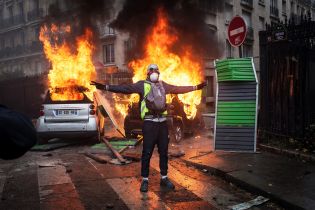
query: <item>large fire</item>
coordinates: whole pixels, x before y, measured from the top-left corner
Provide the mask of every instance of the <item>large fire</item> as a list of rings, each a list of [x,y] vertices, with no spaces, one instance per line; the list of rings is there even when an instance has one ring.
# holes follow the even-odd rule
[[[179,37],[169,25],[167,16],[163,10],[159,8],[157,22],[148,34],[146,38],[145,55],[142,59],[134,60],[129,63],[129,67],[134,70],[133,82],[136,82],[140,80],[146,79],[147,66],[151,63],[156,63],[159,67],[160,75],[160,79],[170,84],[180,86],[195,85],[203,81],[203,74],[201,68],[200,61],[193,57],[190,46],[182,46],[181,53],[176,53],[172,51],[172,48],[176,42],[180,41]],[[196,106],[200,104],[201,98],[201,90],[179,95],[177,96],[184,105],[184,110],[188,118],[192,120],[195,116],[197,111]],[[127,111],[127,106],[122,104],[116,103],[116,110],[119,110],[122,115],[126,117]],[[134,102],[138,101],[138,96],[132,95],[129,101]],[[170,102],[172,95],[167,95],[167,101]]]
[[[75,38],[75,43],[67,43],[62,37],[71,36],[71,28],[69,25],[59,26],[53,24],[49,26],[45,25],[41,27],[39,39],[43,43],[45,55],[52,65],[48,75],[49,85],[49,90],[51,95],[51,99],[60,101],[69,100],[82,100],[84,96],[83,91],[87,96],[88,98],[92,99],[93,95],[93,91],[95,91],[95,87],[90,85],[90,82],[93,78],[95,74],[95,68],[92,61],[93,46],[92,41],[93,34],[91,30],[86,29],[84,34]]]

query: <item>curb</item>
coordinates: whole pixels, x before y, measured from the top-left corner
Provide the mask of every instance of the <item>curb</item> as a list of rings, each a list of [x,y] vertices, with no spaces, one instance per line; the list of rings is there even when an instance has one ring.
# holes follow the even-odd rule
[[[188,165],[193,166],[201,170],[203,169],[207,169],[211,174],[219,177],[224,179],[225,181],[230,182],[235,185],[251,193],[264,196],[269,198],[280,205],[286,209],[292,209],[296,210],[303,209],[305,208],[298,206],[295,204],[281,198],[262,189],[257,187],[237,178],[236,178],[224,171],[213,167],[196,163],[180,158],[181,162],[182,161]]]
[[[299,152],[291,151],[292,150],[283,149],[266,145],[264,144],[259,144],[258,147],[262,150],[269,152],[278,154],[282,154],[292,158],[298,158],[303,160],[315,162],[315,156],[313,155],[304,154]]]

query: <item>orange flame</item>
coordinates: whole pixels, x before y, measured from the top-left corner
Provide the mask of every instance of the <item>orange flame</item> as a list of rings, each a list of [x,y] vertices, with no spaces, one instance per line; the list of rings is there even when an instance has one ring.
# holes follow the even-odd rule
[[[49,27],[45,25],[41,27],[39,38],[43,44],[46,57],[50,62],[52,67],[49,71],[48,77],[49,81],[49,90],[51,95],[51,99],[60,101],[67,100],[82,100],[84,96],[83,91],[88,98],[92,99],[93,95],[93,91],[95,91],[95,87],[90,85],[90,81],[95,75],[95,68],[92,61],[92,55],[94,47],[92,43],[93,32],[89,29],[86,29],[83,35],[76,37],[76,43],[66,43],[62,38],[62,37],[71,35],[71,29],[70,25],[60,26],[53,24]],[[73,46],[75,46],[76,50],[73,50]]]
[[[147,78],[147,66],[151,63],[156,63],[159,67],[160,75],[160,79],[170,84],[180,86],[195,85],[203,81],[202,67],[198,59],[194,58],[191,52],[191,46],[183,46],[180,53],[173,52],[172,47],[179,41],[179,37],[170,26],[165,12],[160,8],[158,11],[158,18],[156,23],[146,38],[145,55],[142,59],[130,61],[129,66],[134,70],[133,83]],[[195,91],[189,93],[177,95],[184,106],[184,110],[188,119],[193,119],[196,115],[197,110],[196,106],[200,104],[202,91]],[[127,112],[127,108],[125,109],[116,102],[116,109],[119,109],[122,115],[126,116]],[[130,101],[135,102],[139,98],[135,96],[131,96]],[[170,102],[172,96],[168,95],[166,101]]]

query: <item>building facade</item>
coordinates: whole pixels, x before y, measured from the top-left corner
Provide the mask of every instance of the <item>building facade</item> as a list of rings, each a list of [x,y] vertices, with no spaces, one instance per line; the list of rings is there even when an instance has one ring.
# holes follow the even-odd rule
[[[298,21],[301,16],[309,13],[314,20],[315,14],[315,4],[314,0],[225,0],[222,7],[215,9],[211,7],[210,0],[191,0],[197,3],[201,11],[206,13],[205,23],[216,37],[217,41],[223,49],[221,55],[215,58],[205,58],[205,74],[209,84],[206,91],[204,91],[204,100],[207,104],[210,112],[214,110],[215,94],[216,89],[215,74],[213,64],[213,60],[218,58],[220,59],[224,58],[239,57],[241,50],[244,57],[254,57],[255,65],[259,75],[259,31],[264,30],[266,24],[276,23],[280,21],[283,22],[292,18]],[[0,80],[4,80],[17,77],[29,77],[43,74],[47,74],[49,66],[44,56],[42,46],[39,40],[39,32],[40,26],[45,16],[49,15],[50,8],[55,5],[62,10],[66,10],[67,6],[63,0],[0,0]],[[118,83],[129,81],[132,75],[127,65],[126,52],[131,48],[133,43],[131,37],[110,27],[109,24],[116,16],[122,6],[122,0],[116,0],[115,4],[108,20],[98,24],[99,34],[100,34],[97,53],[94,59],[103,66],[98,71],[98,76],[100,80],[106,80],[112,83]],[[232,47],[227,39],[227,28],[232,18],[237,15],[242,16],[246,21],[248,29],[247,37],[241,49],[237,48]]]
[[[224,3],[223,8],[220,12],[207,7],[207,0],[199,0],[198,2],[202,8],[202,9],[207,11],[205,21],[206,23],[216,35],[218,43],[225,48],[219,59],[228,58],[236,58],[240,57],[240,52],[245,57],[253,57],[258,77],[259,75],[259,31],[265,30],[266,24],[273,24],[288,21],[294,19],[295,22],[299,22],[302,15],[306,16],[309,12],[313,20],[315,19],[315,1],[311,0],[225,0]],[[243,17],[247,25],[247,35],[242,47],[232,47],[227,38],[227,28],[232,18],[237,15]],[[215,97],[214,99],[216,86],[213,60],[206,60],[206,66],[205,71],[208,81],[208,89],[206,92],[206,101],[211,112],[211,107],[214,107]]]
[[[43,74],[43,73],[47,72],[47,63],[44,58],[42,46],[39,40],[39,35],[40,25],[44,17],[48,14],[48,10],[50,5],[58,3],[56,0],[47,0],[43,1],[37,0],[0,0],[0,80],[12,79],[18,77],[29,77]]]

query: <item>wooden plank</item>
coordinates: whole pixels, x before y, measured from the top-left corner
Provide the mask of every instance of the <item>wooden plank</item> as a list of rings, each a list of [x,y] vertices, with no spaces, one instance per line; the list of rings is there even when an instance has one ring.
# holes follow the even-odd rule
[[[102,106],[108,115],[113,124],[118,132],[124,137],[125,137],[123,130],[118,124],[112,112],[111,106],[109,102],[107,101],[105,97],[103,97],[101,93],[99,91],[95,91],[94,94],[94,99],[95,99],[98,106]]]
[[[114,149],[110,143],[105,139],[107,138],[102,138],[102,140],[113,153],[122,164],[125,164],[126,162],[126,160],[122,157],[120,153]]]
[[[134,145],[136,148],[137,144],[138,146],[140,142],[141,143],[143,139],[143,136],[141,136]],[[118,151],[120,154],[127,150],[129,147],[130,146],[127,146],[123,148]]]
[[[85,155],[86,156],[100,163],[106,164],[105,163],[109,162],[109,159],[107,159],[101,156],[96,154],[92,154],[88,152],[84,153]]]

